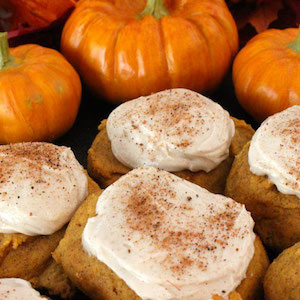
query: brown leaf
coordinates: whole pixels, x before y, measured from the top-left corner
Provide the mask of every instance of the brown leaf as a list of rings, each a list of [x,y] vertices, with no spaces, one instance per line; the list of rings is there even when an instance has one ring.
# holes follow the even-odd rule
[[[258,33],[263,31],[267,29],[270,24],[271,23],[277,19],[279,10],[283,8],[283,4],[281,0],[274,0],[272,1],[262,2],[253,13],[249,18],[248,22],[255,28]]]
[[[12,7],[9,2],[8,2],[5,0],[0,0],[0,31],[8,31],[11,26],[11,21],[13,13],[12,11]]]
[[[236,22],[239,32],[239,36],[240,44],[243,45],[259,32],[269,28],[275,28],[282,29],[292,27],[298,27],[300,24],[300,0],[226,0]]]
[[[296,25],[300,26],[300,1],[298,0],[286,0],[287,4],[295,14],[296,18]]]
[[[14,30],[19,29],[25,27],[43,27],[47,26],[56,20],[64,14],[68,10],[75,6],[76,1],[74,0],[14,0],[0,0],[0,4],[2,2],[6,2],[6,7],[3,7],[6,11],[9,4],[12,8],[13,16],[9,20],[11,24],[9,30]],[[1,20],[7,24],[8,19],[4,19],[2,12],[2,19],[0,15]]]
[[[8,37],[10,46],[13,47],[26,43],[30,43],[39,44],[43,46],[59,49],[60,34],[64,23],[74,8],[75,6],[75,0],[0,0],[0,8],[3,1],[6,4],[5,9],[7,11],[0,12],[0,30],[8,27]],[[7,8],[8,3],[11,8]]]
[[[254,10],[251,6],[246,4],[247,5],[241,5],[233,11],[233,15],[236,22],[237,26],[239,30],[244,28],[249,22],[249,19],[252,14],[253,14]]]

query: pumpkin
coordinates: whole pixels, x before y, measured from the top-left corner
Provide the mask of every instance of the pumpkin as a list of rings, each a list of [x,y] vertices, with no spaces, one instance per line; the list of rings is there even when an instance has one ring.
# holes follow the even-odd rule
[[[65,133],[71,127],[75,120],[78,110],[81,98],[81,85],[79,77],[74,69],[59,52],[36,45],[23,45],[9,50],[7,38],[7,33],[0,33],[0,142],[1,144],[14,142],[29,141],[49,141],[57,138]]]
[[[218,86],[225,74],[238,47],[238,37],[236,25],[224,1],[220,0],[147,0],[84,0],[80,0],[63,30],[61,42],[61,49],[66,58],[73,64],[89,87],[101,96],[116,104],[142,95],[148,95],[154,92],[171,88],[183,87],[203,93],[212,91]]]
[[[300,105],[300,31],[296,27],[283,30],[271,29],[263,32],[257,35],[247,43],[245,47],[239,52],[235,59],[233,66],[233,79],[236,95],[240,103],[256,120],[261,121],[273,114],[281,111],[292,105]]]

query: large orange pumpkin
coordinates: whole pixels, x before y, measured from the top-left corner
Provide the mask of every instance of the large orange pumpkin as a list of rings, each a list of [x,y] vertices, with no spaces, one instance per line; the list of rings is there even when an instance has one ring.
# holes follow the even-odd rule
[[[233,65],[233,79],[237,98],[241,104],[256,120],[260,121],[273,114],[281,111],[295,104],[300,105],[300,31],[296,27],[283,30],[271,29],[261,33],[256,36],[251,40],[247,44],[238,54]],[[297,39],[297,33],[299,34]]]
[[[64,27],[61,43],[62,52],[75,67],[88,85],[100,95],[109,100],[116,103],[169,88],[184,87],[200,92],[207,92],[216,88],[225,74],[238,47],[238,38],[236,25],[224,1],[220,0],[147,0],[110,0],[81,0]]]
[[[79,107],[81,96],[81,85],[79,77],[74,69],[59,52],[36,45],[25,45],[10,49],[10,55],[8,46],[6,33],[0,33],[0,144],[7,143],[25,141],[49,141],[57,138],[66,132],[71,127],[75,120]]]

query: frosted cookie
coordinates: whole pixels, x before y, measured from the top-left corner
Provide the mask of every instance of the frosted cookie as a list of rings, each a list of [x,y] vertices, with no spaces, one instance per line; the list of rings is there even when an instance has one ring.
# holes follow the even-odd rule
[[[270,117],[264,121],[253,137],[251,143],[245,146],[241,152],[236,158],[227,181],[226,194],[237,201],[246,205],[247,209],[251,212],[256,224],[256,229],[264,244],[279,251],[291,246],[300,240],[300,175],[299,171],[300,163],[300,106],[294,106]]]
[[[123,176],[104,191],[99,198],[94,195],[87,199],[72,218],[65,235],[54,254],[55,260],[60,263],[73,282],[92,299],[119,300],[147,299],[152,300],[185,299],[210,300],[218,295],[228,299],[229,294],[236,291],[244,299],[262,299],[262,278],[268,265],[268,260],[264,249],[260,241],[253,232],[254,223],[250,215],[243,206],[229,198],[211,193],[201,187],[167,172],[152,167],[136,169]]]
[[[300,242],[291,247],[285,250],[273,261],[268,270],[264,279],[265,300],[280,300],[284,299],[289,300],[299,300],[300,294],[300,275],[299,271],[300,265]]]
[[[142,97],[125,103],[116,108],[110,115],[107,120],[103,121],[99,127],[100,132],[95,139],[89,151],[88,160],[88,172],[101,186],[105,187],[112,183],[124,174],[137,167],[146,166],[152,166],[168,171],[208,189],[212,192],[223,193],[226,179],[234,157],[251,137],[254,132],[252,128],[243,121],[230,118],[229,114],[221,106],[209,99],[195,92],[184,89],[173,89],[157,93],[147,97]]]
[[[51,293],[59,294],[63,297],[68,297],[74,293],[74,288],[60,266],[54,263],[51,254],[57,246],[65,231],[65,226],[69,221],[80,204],[84,201],[88,194],[88,184],[92,189],[96,184],[87,178],[83,168],[76,159],[72,151],[68,148],[46,143],[20,143],[18,144],[4,145],[0,146],[0,255],[0,278],[11,277],[16,277],[28,280],[37,288],[47,288]]]

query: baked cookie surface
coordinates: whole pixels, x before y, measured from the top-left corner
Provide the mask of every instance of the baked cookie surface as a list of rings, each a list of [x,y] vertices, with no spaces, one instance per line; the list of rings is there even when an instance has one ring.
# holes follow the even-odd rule
[[[107,266],[101,262],[94,256],[90,255],[83,249],[81,237],[88,218],[94,217],[97,202],[100,193],[90,195],[77,211],[71,221],[67,229],[64,237],[55,251],[53,256],[57,263],[62,265],[65,271],[76,286],[93,299],[118,300],[124,299],[133,300],[141,299],[134,291]],[[254,300],[263,299],[262,284],[262,279],[268,266],[268,259],[265,251],[259,238],[257,236],[254,243],[255,249],[253,257],[249,265],[245,278],[237,288],[236,291],[244,300]],[[235,300],[240,298],[231,298]]]
[[[273,262],[270,266],[267,272],[264,280],[264,284],[265,298],[267,300],[300,300],[300,275],[299,271],[300,265],[300,242],[291,247],[283,251]]]
[[[52,253],[58,245],[60,240],[63,238],[66,227],[65,225],[62,229],[51,235],[37,236],[29,236],[17,233],[13,234],[6,234],[0,233],[0,278],[13,277],[21,278],[29,281],[34,288],[43,289],[47,289],[51,295],[59,295],[63,298],[71,298],[75,293],[75,287],[71,282],[62,268],[62,267],[56,264],[52,257]],[[89,194],[100,190],[97,184],[88,176],[88,188]]]

